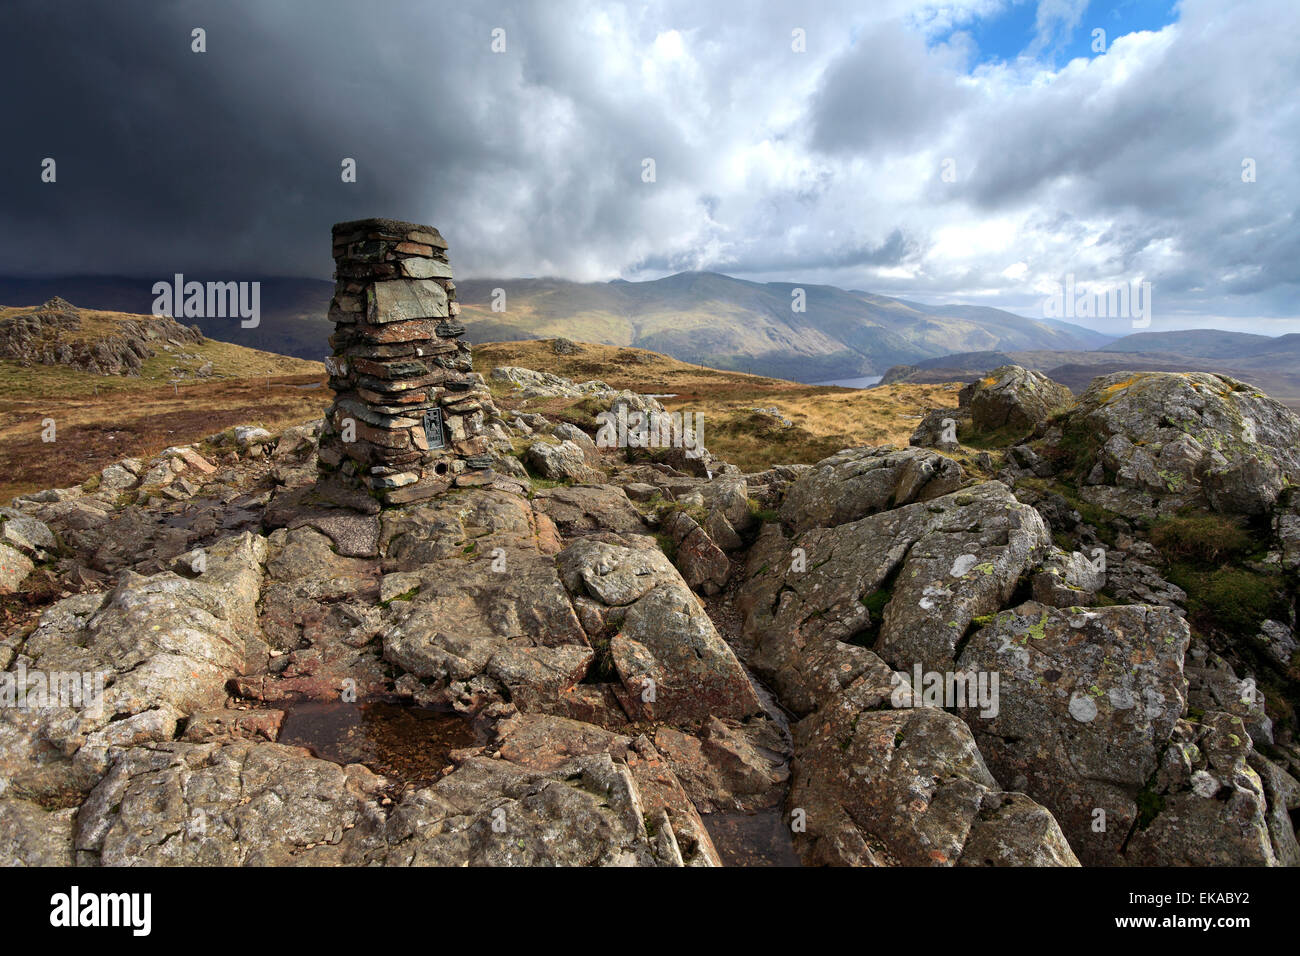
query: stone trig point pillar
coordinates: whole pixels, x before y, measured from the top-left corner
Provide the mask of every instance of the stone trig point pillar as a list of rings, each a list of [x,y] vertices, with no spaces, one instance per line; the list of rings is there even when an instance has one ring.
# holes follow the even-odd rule
[[[336,397],[327,414],[320,444],[319,467],[323,478],[336,477],[344,486],[367,491],[384,503],[394,504],[434,497],[453,485],[487,484],[494,478],[485,423],[496,412],[481,377],[473,373],[470,347],[460,339],[466,328],[460,324],[446,242],[434,227],[378,218],[336,224],[333,228],[333,254],[336,264],[336,287],[329,313],[337,328],[330,340],[334,355],[325,362]]]

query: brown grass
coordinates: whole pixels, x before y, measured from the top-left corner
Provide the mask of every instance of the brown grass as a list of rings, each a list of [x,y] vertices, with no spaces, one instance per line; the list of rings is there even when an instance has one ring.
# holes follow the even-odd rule
[[[172,444],[190,443],[235,424],[259,423],[272,430],[319,416],[331,399],[321,364],[211,340],[170,352],[161,351],[146,360],[139,376],[103,376],[64,366],[22,366],[12,361],[0,361],[0,500],[50,487],[64,487],[84,482],[109,464],[126,457],[149,456]],[[83,334],[102,335],[117,321],[141,317],[83,309]],[[55,442],[42,441],[43,421],[55,420]],[[215,368],[211,378],[197,379],[192,373],[209,360]],[[188,374],[173,379],[173,368],[185,369]],[[0,316],[24,310],[0,308]],[[311,383],[320,386],[308,389],[297,387]],[[182,360],[181,352],[195,357]]]
[[[930,408],[956,407],[960,384],[902,384],[862,390],[815,386],[693,365],[640,349],[580,343],[581,352],[567,356],[555,354],[550,340],[479,344],[474,351],[476,369],[487,375],[497,365],[516,365],[550,372],[578,381],[599,379],[614,387],[674,396],[660,400],[668,410],[696,413],[703,417],[702,438],[708,450],[750,472],[783,463],[813,463],[845,447],[886,444],[905,445],[920,419]],[[527,409],[588,424],[582,404],[551,401],[527,402]],[[794,426],[784,427],[775,419],[752,409],[776,407]],[[515,407],[507,389],[494,389],[502,406]]]
[[[295,386],[324,379],[316,376],[283,376],[266,379],[229,380],[181,386],[175,394],[170,385],[104,392],[95,398],[58,398],[0,399],[0,500],[50,487],[64,487],[84,482],[111,463],[127,457],[149,457],[170,445],[191,443],[236,424],[260,424],[272,431],[321,416],[334,394],[326,388],[303,389]],[[56,426],[56,441],[47,443],[42,440],[42,421],[52,417]]]
[[[147,361],[141,377],[100,376],[64,367],[30,367],[0,361],[0,501],[37,490],[83,483],[115,460],[152,455],[171,444],[190,443],[235,424],[260,424],[272,431],[320,416],[332,399],[321,365],[210,340],[187,351],[201,355],[200,362],[181,363],[173,354],[162,352]],[[956,406],[958,384],[903,384],[866,390],[819,387],[693,365],[645,350],[580,343],[582,351],[572,356],[555,355],[549,340],[487,344],[474,347],[475,368],[486,375],[497,365],[512,364],[548,371],[579,381],[598,378],[614,387],[675,397],[662,399],[667,408],[703,416],[702,437],[710,451],[750,472],[782,463],[812,463],[846,446],[904,444],[927,409]],[[590,427],[592,413],[582,402],[528,402],[528,409]],[[169,368],[178,364],[196,365],[211,359],[217,369],[213,380],[170,382]],[[795,424],[789,428],[752,409],[774,407]],[[55,419],[57,441],[42,442],[42,421]],[[498,400],[507,411],[517,404],[498,388]],[[306,389],[297,386],[319,382],[322,387]]]
[[[14,361],[0,360],[0,400],[48,395],[97,397],[107,392],[133,392],[174,381],[183,389],[197,380],[196,371],[208,361],[213,365],[213,376],[204,380],[315,375],[324,376],[322,363],[270,353],[207,338],[201,345],[187,344],[167,353],[159,343],[152,343],[156,354],[145,360],[138,376],[106,376],[58,365],[35,365],[24,368]],[[113,325],[122,321],[150,317],[92,310],[79,310],[82,320],[82,330],[62,335],[60,341],[97,339],[112,331]],[[28,310],[0,307],[0,318]],[[173,369],[182,370],[179,376]]]

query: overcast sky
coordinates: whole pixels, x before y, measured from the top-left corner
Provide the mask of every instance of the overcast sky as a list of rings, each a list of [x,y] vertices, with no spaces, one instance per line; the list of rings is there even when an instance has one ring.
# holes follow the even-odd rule
[[[1300,331],[1300,4],[1293,0],[1009,0],[752,2],[457,0],[156,2],[9,0],[0,50],[5,106],[0,168],[0,274],[331,275],[328,226],[339,220],[379,214],[434,224],[448,238],[457,275],[641,279],[695,268],[755,279],[820,282],[931,302],[961,301],[1038,314],[1045,291],[1071,273],[1079,284],[1153,283],[1155,328],[1215,326],[1276,333]],[[191,51],[193,28],[206,30],[206,53]],[[343,159],[356,159],[357,182],[342,182]],[[56,182],[40,181],[45,157],[56,160]],[[1254,159],[1256,182],[1242,182],[1244,159]],[[655,182],[643,182],[644,160],[654,159]],[[492,51],[495,29],[504,30],[504,52]],[[1105,53],[1094,51],[1096,29],[1105,30]]]

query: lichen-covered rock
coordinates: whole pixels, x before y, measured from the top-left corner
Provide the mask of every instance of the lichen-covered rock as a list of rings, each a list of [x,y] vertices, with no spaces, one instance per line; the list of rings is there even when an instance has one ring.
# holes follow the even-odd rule
[[[1287,570],[1294,571],[1300,570],[1300,515],[1289,511],[1285,511],[1277,514],[1274,520],[1274,529],[1281,551],[1282,566]]]
[[[675,562],[689,586],[710,595],[718,593],[726,584],[731,570],[730,561],[725,553],[693,518],[681,511],[670,511],[661,524],[663,531],[672,538],[676,549]]]
[[[148,578],[127,572],[111,592],[68,597],[48,608],[7,669],[11,674],[60,675],[61,692],[35,708],[0,708],[0,794],[14,785],[38,794],[86,786],[101,773],[110,747],[171,737],[178,716],[224,705],[227,682],[245,671],[250,646],[260,645],[256,613],[266,541],[247,534],[221,541],[208,550],[204,571],[191,579],[168,571]]]
[[[1049,812],[1023,796],[1011,804],[990,773],[966,725],[955,716],[934,708],[878,709],[890,703],[890,689],[860,680],[817,713],[805,718],[794,728],[796,755],[789,808],[803,815],[807,831],[795,841],[807,864],[936,866],[1005,864],[1077,865],[1077,860]],[[1015,825],[1017,817],[1030,825]]]
[[[959,396],[960,405],[969,409],[973,427],[979,432],[990,432],[1005,428],[1025,433],[1072,404],[1075,398],[1068,388],[1053,381],[1041,372],[1033,371],[1015,365],[1001,366],[985,377],[963,388]]]
[[[982,800],[980,811],[969,832],[958,866],[1013,866],[1018,867],[1079,866],[1077,858],[1069,846],[1056,820],[1048,810],[1023,794],[1002,792],[988,795]]]
[[[743,668],[683,579],[651,544],[641,549],[589,540],[575,542],[557,558],[565,582],[576,599],[586,597],[619,608],[621,627],[608,641],[609,654],[623,688],[622,706],[633,716],[680,722],[703,720],[710,716],[744,718],[763,710]]]
[[[500,572],[492,570],[493,557],[484,554],[475,560],[445,559],[422,566],[417,573],[421,581],[417,594],[391,605],[397,619],[381,634],[385,659],[415,676],[442,684],[488,672],[495,657],[513,649],[576,646],[587,652],[585,636],[561,581],[553,558],[522,549],[504,553]],[[516,665],[509,672],[522,678],[523,673]],[[582,678],[581,672],[569,682],[569,686]]]
[[[1037,511],[1025,505],[998,502],[1000,484],[990,483],[937,501],[956,509],[915,542],[909,550],[884,613],[875,651],[889,663],[903,669],[918,663],[928,670],[948,670],[955,658],[957,646],[971,621],[1004,606],[1011,598],[1023,572],[1034,565],[1051,540]]]
[[[56,810],[47,810],[30,801],[0,796],[0,867],[39,867],[70,866],[74,863],[73,839],[76,811],[75,807]]]
[[[562,581],[554,556],[561,544],[550,518],[532,510],[527,500],[504,492],[477,490],[384,513],[380,564],[387,572],[379,586],[379,598],[387,602],[386,618],[376,630],[387,661],[423,682],[420,699],[476,710],[495,700],[510,699],[529,709],[566,713],[594,655]]]
[[[656,841],[649,833],[637,784],[626,763],[615,763],[606,748],[551,763],[542,769],[477,753],[464,755],[458,767],[431,786],[411,791],[389,812],[382,808],[384,779],[355,764],[345,767],[309,756],[301,749],[266,743],[197,744],[166,742],[125,751],[89,797],[79,816],[75,845],[81,861],[115,865],[683,865],[677,841]]]
[[[754,720],[745,723],[711,717],[698,734],[689,734],[676,728],[659,727],[654,736],[655,747],[665,757],[696,806],[708,812],[735,810],[750,812],[775,805],[781,801],[789,775],[788,762],[783,753],[785,746],[775,725],[766,720]]]
[[[1181,607],[1187,600],[1187,594],[1182,589],[1163,578],[1154,567],[1132,554],[1119,550],[1106,550],[1106,590],[1117,602],[1128,604],[1147,604],[1165,606],[1181,612]]]
[[[787,707],[804,714],[816,708],[820,699],[846,686],[866,670],[882,667],[881,658],[905,671],[918,661],[928,668],[949,669],[956,646],[974,617],[997,612],[1011,595],[1021,575],[1050,543],[1039,513],[1016,500],[1002,483],[987,482],[959,492],[827,528],[815,528],[788,540],[773,524],[767,527],[751,549],[745,579],[737,597],[746,636],[755,646],[749,663],[772,682]]]
[[[306,462],[312,459],[318,448],[320,434],[324,425],[324,419],[318,419],[298,426],[293,426],[282,431],[278,438],[273,456],[276,460],[294,460]]]
[[[587,456],[582,447],[569,439],[557,444],[540,441],[532,443],[527,450],[527,461],[540,477],[549,480],[579,483],[593,483],[601,481],[604,476],[589,464]]]
[[[744,546],[745,541],[726,517],[716,511],[710,511],[705,520],[704,529],[710,540],[724,552],[729,553],[739,550]]]
[[[60,542],[52,570],[62,575],[77,567],[103,575],[105,584],[127,569],[148,575],[173,567],[176,558],[198,547],[206,547],[242,531],[261,532],[263,511],[269,491],[247,491],[247,478],[224,470],[221,475],[205,473],[188,460],[204,461],[186,448],[173,448],[149,462],[129,458],[119,463],[121,474],[147,476],[151,485],[127,493],[102,487],[94,493],[37,500],[15,499],[16,506],[48,527]],[[249,468],[262,468],[261,461],[247,463]]]
[[[376,841],[385,821],[376,799],[383,780],[360,766],[345,767],[311,757],[301,749],[266,743],[199,744],[164,742],[124,751],[88,798],[79,815],[76,846],[80,860],[108,865],[329,865],[343,862],[347,854]]]
[[[57,550],[57,543],[54,535],[50,528],[35,518],[10,508],[0,508],[0,544],[20,552],[35,560],[46,560]]]
[[[1300,808],[1300,781],[1254,749],[1246,756],[1250,765],[1257,773],[1263,786],[1267,804],[1267,824],[1274,854],[1279,865],[1291,867],[1300,866],[1300,844],[1291,814]]]
[[[548,519],[535,513],[527,500],[513,494],[486,490],[480,490],[468,495],[458,494],[384,511],[380,538],[381,564],[384,571],[416,571],[429,562],[471,554],[482,556],[497,546],[507,550],[520,548],[553,553],[554,526]]]
[[[701,813],[759,812],[766,823],[795,824],[795,847],[806,863],[988,866],[1190,862],[1259,864],[1300,862],[1292,818],[1300,797],[1285,686],[1267,680],[1274,729],[1257,690],[1248,700],[1238,676],[1289,667],[1295,642],[1288,623],[1267,621],[1254,641],[1205,631],[1188,653],[1180,590],[1162,579],[1143,522],[1112,521],[1104,573],[1091,563],[1101,538],[1063,498],[994,481],[963,487],[960,466],[926,449],[849,450],[815,466],[778,466],[750,475],[718,462],[688,476],[664,461],[621,462],[590,448],[581,431],[521,412],[533,434],[572,443],[586,467],[601,462],[616,484],[536,490],[492,483],[397,507],[330,499],[311,484],[315,428],[292,429],[212,465],[181,445],[119,466],[133,489],[34,494],[0,512],[0,542],[76,593],[0,639],[0,668],[103,667],[110,706],[99,718],[84,707],[0,711],[0,863],[714,865],[737,854],[730,822],[706,831]],[[351,693],[462,712],[466,738],[396,754],[316,748],[310,709]],[[1057,422],[1008,454],[1021,468],[1060,470],[1072,438]],[[931,695],[930,677],[977,679],[979,703]],[[742,587],[703,603],[691,591],[723,588],[728,550],[746,561]],[[1280,521],[1261,570],[1287,571],[1288,526]],[[313,752],[368,764],[343,766],[275,742],[283,723],[286,741],[312,741]],[[652,402],[602,387],[600,401],[631,410]],[[1128,495],[1098,463],[1094,491]],[[645,519],[623,488],[642,500],[673,502]],[[1054,549],[1044,519],[1071,542]]]
[[[637,788],[644,817],[651,824],[666,824],[683,863],[688,866],[719,866],[720,860],[704,823],[678,777],[675,764],[662,756],[646,738],[633,739],[585,723],[554,716],[520,714],[497,725],[496,751],[506,761],[535,771],[552,772],[562,768],[576,757],[607,755],[617,764],[626,765]]]
[[[1057,607],[1067,607],[1089,605],[1095,603],[1096,595],[1106,584],[1106,573],[1081,553],[1077,551],[1067,553],[1054,546],[1040,569],[1032,578],[1033,600]]]
[[[602,464],[601,452],[592,438],[585,432],[577,426],[567,422],[560,422],[553,427],[551,434],[561,442],[571,442],[581,448],[584,454],[587,464],[597,468]]]
[[[1274,743],[1273,724],[1267,713],[1265,696],[1258,687],[1254,678],[1240,679],[1226,660],[1218,654],[1195,646],[1185,662],[1184,672],[1188,680],[1188,707],[1199,712],[1221,712],[1231,714],[1239,718],[1256,746],[1268,746]]]
[[[557,564],[562,578],[570,593],[576,596],[584,594],[609,607],[626,607],[639,600],[655,588],[670,585],[681,580],[667,557],[656,548],[634,548],[593,539],[583,539],[573,543],[558,555]]]
[[[960,671],[1000,675],[996,713],[969,707],[961,708],[992,771],[1007,788],[1028,794],[1052,811],[1082,862],[1104,865],[1119,862],[1125,837],[1138,814],[1137,796],[1157,768],[1161,753],[1186,705],[1186,683],[1181,666],[1191,638],[1187,623],[1167,608],[1132,606],[1063,610],[1032,602],[998,614],[970,639],[959,659]],[[1097,810],[1104,811],[1105,830],[1096,830]]]
[[[544,773],[508,761],[471,757],[433,786],[413,792],[394,810],[384,834],[388,849],[382,856],[367,855],[383,865],[596,866],[679,866],[685,864],[676,840],[656,841],[650,836],[637,784],[627,765],[616,763],[606,752],[572,758]]]
[[[1063,421],[1061,433],[1054,444],[1073,459],[1075,469],[1083,473],[1101,464],[1105,483],[1082,490],[1086,499],[1122,514],[1140,516],[1170,512],[1188,504],[1200,504],[1223,513],[1260,514],[1272,508],[1283,488],[1300,482],[1300,417],[1256,388],[1223,375],[1200,372],[1143,372],[1134,374],[1117,373],[1095,379]]]
[[[745,672],[717,631],[697,599],[683,584],[654,590],[629,608],[620,633],[610,640],[610,650],[623,685],[642,714],[649,718],[688,721],[714,716],[744,718],[763,710]]]
[[[554,374],[513,366],[498,366],[492,370],[490,376],[493,381],[509,385],[516,389],[518,398],[580,398],[590,395],[605,398],[611,398],[618,393],[604,382],[594,381],[578,383]]]
[[[129,470],[120,463],[114,463],[107,466],[101,471],[99,487],[99,491],[122,491],[134,488],[140,482],[140,476]]]
[[[241,453],[248,453],[273,441],[274,437],[269,431],[258,426],[236,426],[233,431],[233,441]]]
[[[239,681],[241,693],[258,700],[300,699],[337,700],[347,688],[364,697],[386,690],[386,677],[373,638],[382,624],[375,606],[380,589],[378,560],[345,556],[329,537],[305,525],[290,531],[277,530],[270,536],[259,618],[265,642],[278,658],[277,680],[271,683],[259,677]]]
[[[960,425],[970,420],[969,410],[945,408],[929,410],[909,438],[909,445],[917,447],[932,448],[950,452],[958,450],[957,432]]]
[[[1158,774],[1142,796],[1143,813],[1124,850],[1124,862],[1140,866],[1273,866],[1279,864],[1269,834],[1264,787],[1259,775],[1247,764],[1252,745],[1239,719],[1226,713],[1208,713],[1199,725],[1180,720],[1167,749],[1163,752]]]
[[[820,462],[796,480],[787,492],[780,513],[782,523],[788,529],[797,533],[816,527],[833,527],[891,508],[948,494],[960,486],[964,476],[959,464],[932,451],[912,448],[897,450],[888,445],[877,448],[859,448],[842,451]]]
[[[568,536],[600,531],[625,532],[645,532],[644,518],[620,488],[609,485],[592,485],[588,486],[544,488],[537,491],[533,499],[534,507],[551,519],[562,534]]]
[[[735,531],[741,533],[747,532],[755,523],[749,500],[749,492],[747,480],[743,476],[729,475],[718,475],[702,485],[699,490],[711,517],[715,515],[726,521],[727,525]]]
[[[1300,646],[1292,629],[1280,621],[1266,620],[1261,623],[1257,640],[1263,645],[1266,652],[1277,664],[1284,668],[1290,667]]]

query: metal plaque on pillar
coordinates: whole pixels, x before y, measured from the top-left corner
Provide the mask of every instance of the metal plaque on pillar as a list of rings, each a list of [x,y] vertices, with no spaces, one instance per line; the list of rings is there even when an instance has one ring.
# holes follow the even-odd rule
[[[426,410],[423,421],[423,425],[429,450],[439,450],[445,448],[445,440],[443,426],[442,409],[437,407]]]

